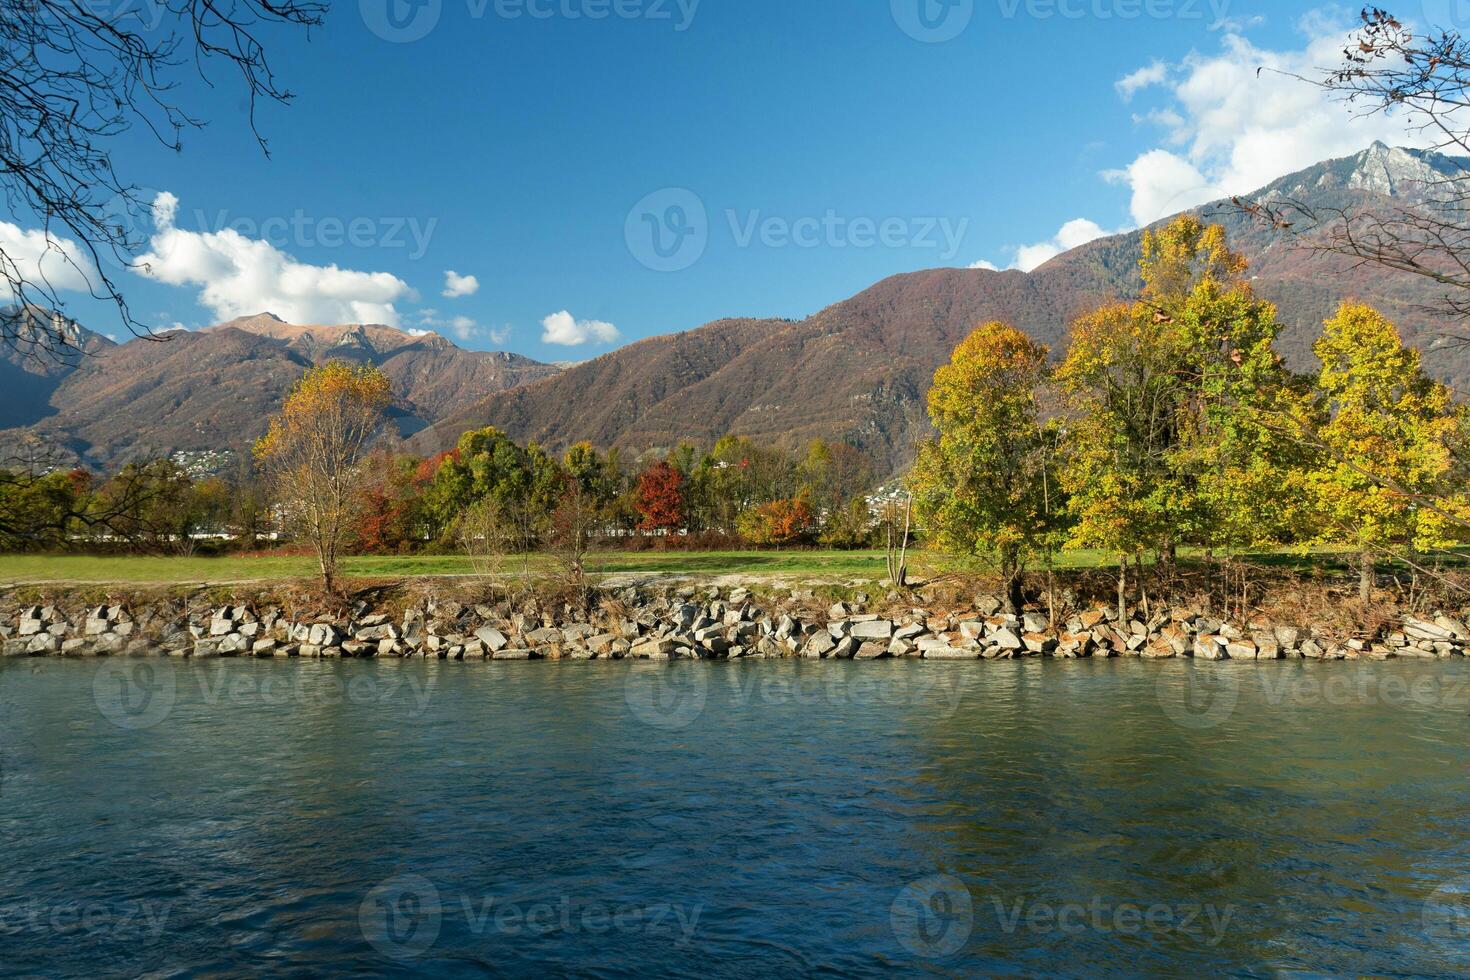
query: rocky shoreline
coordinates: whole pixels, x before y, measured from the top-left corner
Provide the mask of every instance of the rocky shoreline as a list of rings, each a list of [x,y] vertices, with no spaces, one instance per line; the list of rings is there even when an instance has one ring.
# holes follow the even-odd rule
[[[343,616],[298,611],[261,599],[220,606],[182,598],[125,600],[81,608],[0,601],[0,656],[168,656],[190,658],[419,658],[452,660],[743,659],[796,658],[870,660],[900,658],[953,661],[1027,658],[1137,657],[1146,659],[1251,660],[1303,659],[1326,660],[1440,659],[1470,655],[1470,608],[1403,615],[1371,636],[1338,638],[1298,624],[1231,623],[1185,607],[1134,613],[1124,622],[1107,606],[1068,615],[1053,628],[1043,613],[1005,614],[995,596],[978,596],[964,608],[905,608],[894,593],[878,604],[861,594],[822,610],[810,591],[758,598],[744,588],[672,587],[656,590],[625,588],[595,594],[591,610],[543,600],[470,604],[425,596],[396,606],[360,602]]]

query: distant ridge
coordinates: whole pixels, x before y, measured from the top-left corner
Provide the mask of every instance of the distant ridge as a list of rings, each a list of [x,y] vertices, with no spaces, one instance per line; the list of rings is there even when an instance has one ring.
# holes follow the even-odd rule
[[[465,350],[435,333],[412,333],[379,324],[295,325],[263,312],[197,331],[176,331],[119,345],[81,328],[87,354],[54,366],[54,372],[26,382],[40,366],[14,352],[0,367],[11,381],[0,393],[0,413],[6,422],[0,443],[13,456],[24,443],[27,457],[42,446],[55,460],[109,469],[131,459],[213,450],[244,451],[264,430],[265,422],[306,369],[331,358],[375,364],[390,377],[397,399],[392,411],[395,431],[405,436],[418,432],[455,408],[491,393],[559,373],[559,369],[512,353]]]
[[[735,432],[795,447],[816,436],[848,441],[870,452],[891,472],[905,467],[928,428],[923,403],[934,370],[976,323],[1004,319],[1060,351],[1073,318],[1103,299],[1132,297],[1140,287],[1141,230],[1095,241],[1054,258],[1032,272],[939,269],[894,276],[802,320],[722,320],[685,332],[635,343],[527,386],[495,393],[462,408],[411,442],[423,453],[446,447],[466,428],[491,423],[559,450],[580,439],[636,451]],[[1470,358],[1444,341],[1441,323],[1422,311],[1436,296],[1432,283],[1415,277],[1366,268],[1351,269],[1345,260],[1315,255],[1273,236],[1225,201],[1195,210],[1226,227],[1233,247],[1247,255],[1256,291],[1277,304],[1285,327],[1281,350],[1297,367],[1306,366],[1321,323],[1346,298],[1378,304],[1424,352],[1427,369],[1445,381],[1470,390]],[[1367,208],[1402,204],[1422,193],[1425,180],[1464,169],[1466,163],[1437,153],[1375,145],[1355,155],[1319,164],[1275,181],[1255,196],[1293,198],[1328,207]]]

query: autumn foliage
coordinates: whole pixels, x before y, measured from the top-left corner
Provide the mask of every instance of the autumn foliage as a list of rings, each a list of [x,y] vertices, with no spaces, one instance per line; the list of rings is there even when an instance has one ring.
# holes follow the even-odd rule
[[[639,475],[636,491],[636,509],[641,518],[639,529],[647,531],[677,531],[685,526],[684,496],[682,491],[684,476],[667,461],[660,460],[648,467]]]

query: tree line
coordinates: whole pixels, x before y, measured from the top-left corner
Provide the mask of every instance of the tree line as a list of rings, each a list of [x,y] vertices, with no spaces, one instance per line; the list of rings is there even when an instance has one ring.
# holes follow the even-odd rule
[[[1377,564],[1390,557],[1431,572],[1435,551],[1470,539],[1470,408],[1422,371],[1420,356],[1381,313],[1357,302],[1344,303],[1313,345],[1320,366],[1314,373],[1290,371],[1272,346],[1282,329],[1275,307],[1252,293],[1243,258],[1228,248],[1223,229],[1186,215],[1143,237],[1141,298],[1103,305],[1075,321],[1065,354],[1054,364],[1048,349],[1003,322],[980,325],[936,373],[927,404],[937,435],[920,447],[912,481],[921,524],[951,553],[991,563],[1000,571],[1011,607],[1023,603],[1022,573],[1066,547],[1103,548],[1119,557],[1118,604],[1128,605],[1130,562],[1137,581],[1147,555],[1169,576],[1181,546],[1196,546],[1211,554],[1291,544],[1347,546],[1357,558],[1360,597],[1371,596]]]

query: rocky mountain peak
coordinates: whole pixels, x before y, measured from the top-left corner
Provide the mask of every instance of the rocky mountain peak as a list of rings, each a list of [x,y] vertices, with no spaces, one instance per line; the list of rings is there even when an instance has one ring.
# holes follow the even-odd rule
[[[1464,170],[1459,161],[1435,152],[1388,146],[1380,141],[1353,157],[1353,169],[1347,180],[1348,187],[1389,196],[1396,196],[1412,188],[1416,190],[1451,173]]]

